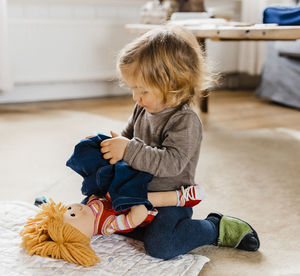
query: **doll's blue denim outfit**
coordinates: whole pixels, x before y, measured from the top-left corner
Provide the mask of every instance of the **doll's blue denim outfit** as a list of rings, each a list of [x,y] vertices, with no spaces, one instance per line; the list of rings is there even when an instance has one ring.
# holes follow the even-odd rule
[[[145,172],[138,171],[132,168],[124,161],[120,161],[113,165],[109,164],[109,161],[103,158],[103,155],[100,151],[100,144],[104,139],[112,138],[101,134],[95,136],[81,141],[75,146],[74,152],[66,164],[68,166],[83,177],[82,187],[81,189],[82,193],[88,197],[94,194],[100,196],[104,196],[108,191],[112,200],[113,208],[117,211],[121,211],[129,208],[133,206],[144,204],[150,211],[153,207],[147,198],[148,184],[152,179],[152,175]]]

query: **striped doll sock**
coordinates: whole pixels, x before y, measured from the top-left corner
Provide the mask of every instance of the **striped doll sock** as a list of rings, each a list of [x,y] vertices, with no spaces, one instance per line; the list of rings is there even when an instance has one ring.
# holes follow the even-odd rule
[[[110,227],[109,228],[114,230],[114,232],[117,231],[117,232],[126,231],[130,229],[132,229],[136,227],[132,222],[129,216],[129,215],[122,214],[120,215],[115,216],[115,218],[111,223]]]

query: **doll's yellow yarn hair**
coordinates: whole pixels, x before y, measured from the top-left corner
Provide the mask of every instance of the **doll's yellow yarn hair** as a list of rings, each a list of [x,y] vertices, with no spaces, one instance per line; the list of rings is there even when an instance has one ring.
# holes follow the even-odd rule
[[[75,228],[63,221],[63,215],[67,209],[67,206],[65,206],[61,203],[56,204],[50,198],[50,202],[41,205],[41,210],[34,218],[29,218],[23,229],[20,233],[22,237],[22,246],[26,248],[26,253],[30,255],[39,255],[43,257],[50,257],[56,259],[63,259],[70,262],[88,267],[96,264],[100,260],[90,246],[90,238],[85,235]]]

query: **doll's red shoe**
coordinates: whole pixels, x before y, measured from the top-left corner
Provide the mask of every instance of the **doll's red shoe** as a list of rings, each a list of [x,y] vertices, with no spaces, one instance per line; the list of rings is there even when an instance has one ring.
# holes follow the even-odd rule
[[[182,185],[181,189],[180,206],[183,207],[192,207],[198,204],[203,200],[205,196],[205,192],[203,188],[197,185],[193,186],[190,186],[186,188],[185,189]]]

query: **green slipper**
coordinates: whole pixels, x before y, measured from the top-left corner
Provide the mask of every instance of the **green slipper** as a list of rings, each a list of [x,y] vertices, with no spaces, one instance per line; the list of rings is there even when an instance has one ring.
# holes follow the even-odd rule
[[[233,217],[227,216],[217,213],[210,213],[207,218],[211,217],[215,217],[220,220],[219,225],[219,234],[218,241],[217,245],[224,247],[231,247],[240,249],[248,251],[257,251],[260,245],[259,239],[257,234],[255,230],[246,222],[240,219]]]

